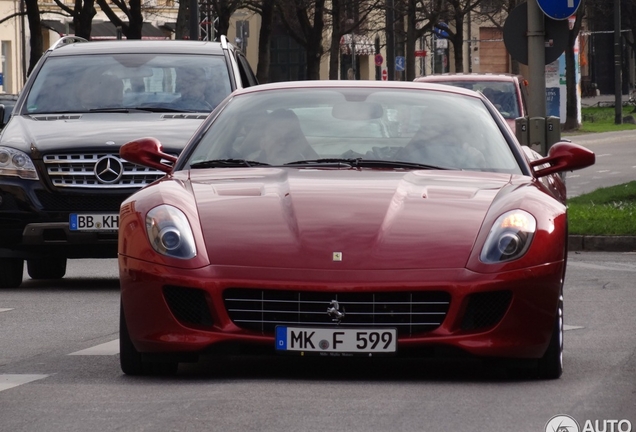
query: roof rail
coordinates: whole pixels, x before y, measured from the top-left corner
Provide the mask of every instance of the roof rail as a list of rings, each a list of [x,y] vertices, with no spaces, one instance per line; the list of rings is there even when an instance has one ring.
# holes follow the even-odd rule
[[[89,41],[84,38],[76,36],[64,36],[55,42],[48,50],[48,51],[52,51],[64,45],[77,42],[87,42]]]
[[[220,35],[220,39],[221,45],[223,49],[227,49],[228,47],[228,41],[226,35]]]

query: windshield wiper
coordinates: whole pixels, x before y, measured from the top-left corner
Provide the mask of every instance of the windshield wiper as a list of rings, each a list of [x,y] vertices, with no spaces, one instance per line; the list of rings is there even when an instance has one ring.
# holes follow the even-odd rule
[[[432,165],[410,162],[379,160],[371,160],[359,158],[325,158],[327,159],[303,160],[287,163],[284,166],[329,166],[352,167],[356,168],[361,167],[392,168],[425,169],[440,170],[446,170],[450,168]]]
[[[134,107],[129,109],[135,110],[151,112],[166,113],[183,113],[181,112],[188,113],[210,113],[206,111],[201,111],[185,109],[180,109],[164,107],[148,106],[143,106],[139,107]]]
[[[237,167],[242,167],[265,166],[270,166],[270,164],[262,162],[257,161],[253,161],[241,159],[219,159],[215,160],[211,160],[194,163],[189,166],[193,169],[202,168],[214,168]]]
[[[87,110],[92,113],[98,112],[96,113],[111,113],[109,112],[116,113],[127,113],[131,112],[131,109],[125,108],[94,108]],[[137,111],[139,110],[134,110]]]

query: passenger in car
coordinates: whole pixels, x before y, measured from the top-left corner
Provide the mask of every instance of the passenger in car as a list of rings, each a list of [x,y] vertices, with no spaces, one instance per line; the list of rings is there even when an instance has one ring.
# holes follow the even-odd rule
[[[207,82],[205,70],[201,68],[182,68],[177,71],[176,86],[176,90],[181,94],[174,102],[174,108],[186,111],[204,111],[209,112],[215,107],[206,100],[206,94]]]
[[[296,161],[317,159],[318,155],[308,142],[301,128],[300,121],[294,112],[290,110],[279,109],[272,112],[268,115],[265,123],[265,127],[261,130],[255,131],[260,136],[259,140],[260,148],[250,155],[249,159],[269,163],[275,165]]]
[[[89,73],[84,78],[78,90],[79,94],[79,101],[81,108],[85,110],[98,109],[121,108],[123,103],[123,90],[124,86],[122,80],[115,76],[110,74],[104,74],[96,76]]]
[[[482,152],[469,143],[461,133],[456,131],[439,130],[439,126],[429,120],[422,125],[405,147],[398,151],[396,159],[404,161],[437,166],[447,168],[472,169],[478,169],[486,166],[485,158]]]

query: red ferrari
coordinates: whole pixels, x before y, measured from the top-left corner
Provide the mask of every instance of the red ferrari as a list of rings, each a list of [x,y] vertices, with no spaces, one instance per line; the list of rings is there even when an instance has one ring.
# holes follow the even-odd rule
[[[559,173],[593,165],[595,154],[570,142],[555,143],[544,158],[521,147],[492,104],[481,93],[442,85],[406,82],[322,81],[262,85],[233,93],[214,110],[177,159],[165,153],[157,139],[143,138],[122,146],[121,156],[129,161],[165,171],[166,176],[129,197],[120,207],[119,262],[121,285],[120,351],[122,371],[127,374],[176,373],[179,362],[196,361],[201,354],[248,352],[329,357],[353,356],[413,355],[443,347],[482,357],[529,360],[540,378],[558,378],[562,372],[563,324],[563,290],[567,253],[566,189]]]

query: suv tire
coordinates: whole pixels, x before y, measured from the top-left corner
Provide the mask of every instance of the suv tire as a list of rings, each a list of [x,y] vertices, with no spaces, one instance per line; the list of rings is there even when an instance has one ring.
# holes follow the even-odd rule
[[[24,270],[24,260],[17,258],[0,258],[0,288],[17,288],[21,284]]]
[[[38,259],[33,259],[27,260],[27,270],[30,277],[35,280],[46,279],[60,279],[64,277],[66,273],[67,259],[64,257],[48,257],[50,258]]]

